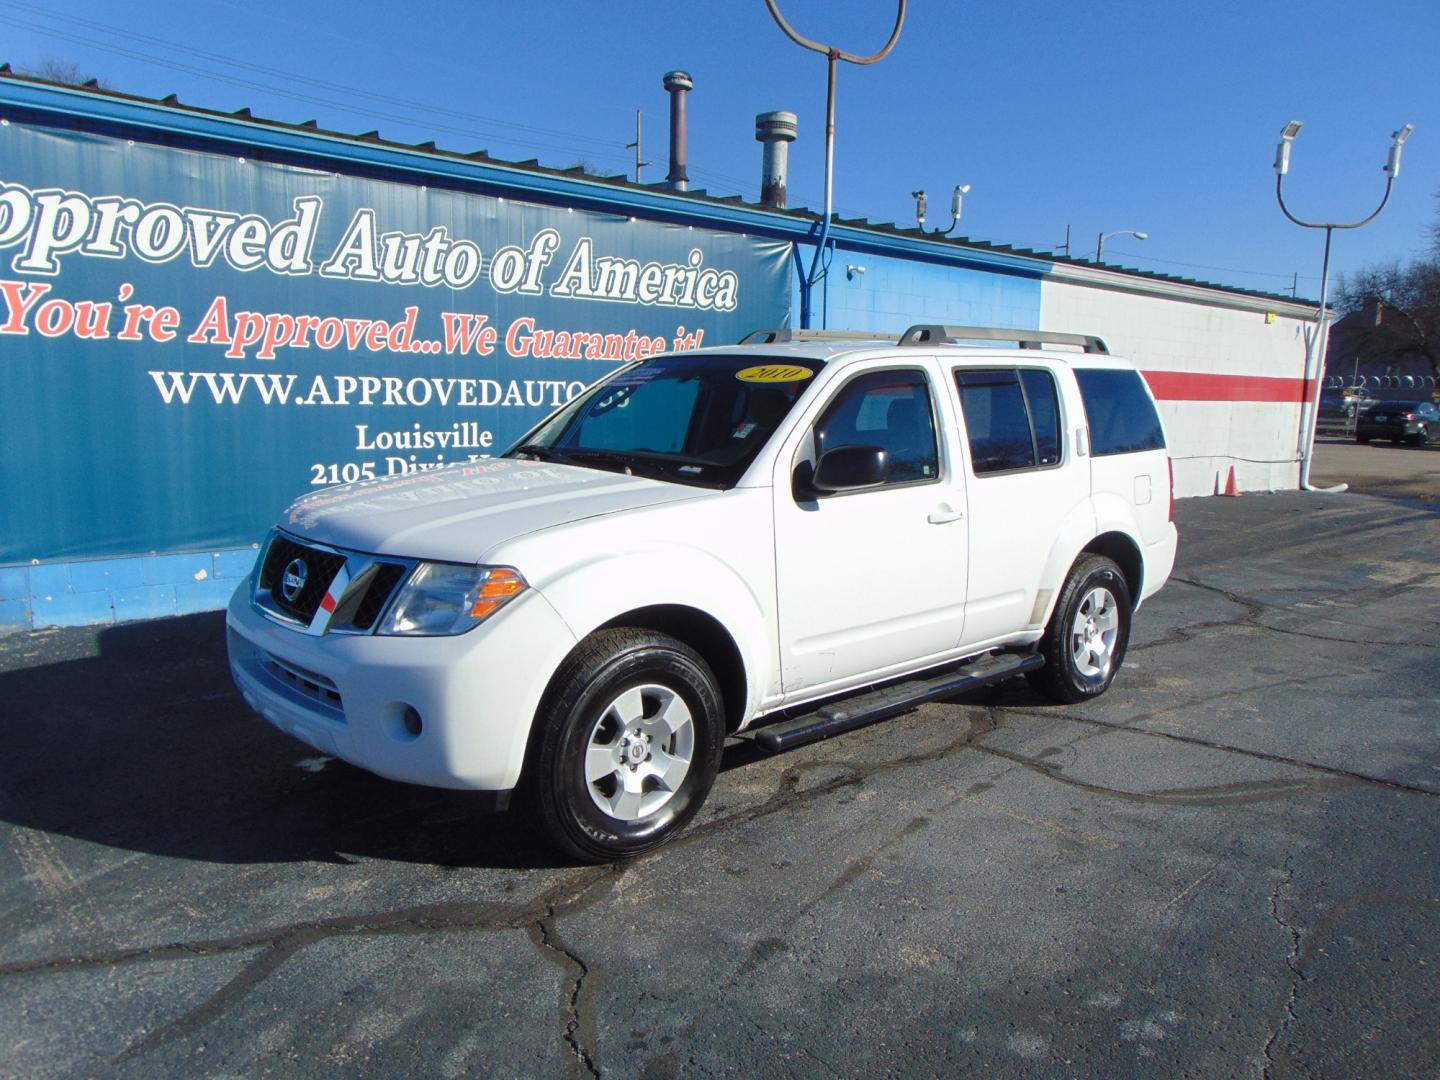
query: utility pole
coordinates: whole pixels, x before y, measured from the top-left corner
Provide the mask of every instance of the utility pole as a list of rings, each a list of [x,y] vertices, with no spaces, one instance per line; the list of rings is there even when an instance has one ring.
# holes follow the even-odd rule
[[[642,116],[641,109],[636,109],[636,122],[635,141],[626,145],[626,148],[633,148],[635,152],[635,160],[634,164],[635,174],[635,184],[641,184],[641,167],[652,165],[652,161],[642,161]]]

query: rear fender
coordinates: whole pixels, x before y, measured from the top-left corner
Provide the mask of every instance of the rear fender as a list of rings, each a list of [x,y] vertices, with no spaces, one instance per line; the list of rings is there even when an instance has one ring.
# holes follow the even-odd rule
[[[1087,500],[1076,505],[1058,529],[1041,574],[1039,588],[1031,614],[1031,626],[1043,627],[1047,625],[1068,571],[1080,553],[1096,534],[1096,524],[1091,502]]]

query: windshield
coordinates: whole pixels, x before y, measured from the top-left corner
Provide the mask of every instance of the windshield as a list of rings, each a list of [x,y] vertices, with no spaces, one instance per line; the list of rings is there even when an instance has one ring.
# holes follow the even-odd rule
[[[735,485],[822,365],[818,360],[765,361],[756,357],[680,354],[644,361],[589,389],[524,437],[506,456],[536,458],[724,489]]]

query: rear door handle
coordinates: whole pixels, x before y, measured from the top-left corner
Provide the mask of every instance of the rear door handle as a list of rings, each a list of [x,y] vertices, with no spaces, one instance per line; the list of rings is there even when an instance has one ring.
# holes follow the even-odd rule
[[[943,524],[952,522],[962,519],[964,515],[963,510],[955,510],[943,504],[928,515],[927,521],[932,524]]]

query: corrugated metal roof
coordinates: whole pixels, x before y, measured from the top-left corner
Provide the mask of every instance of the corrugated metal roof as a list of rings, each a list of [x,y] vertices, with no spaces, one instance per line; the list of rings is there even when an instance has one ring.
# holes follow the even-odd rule
[[[377,129],[357,134],[321,128],[315,120],[293,123],[256,116],[249,107],[227,112],[182,103],[174,93],[155,99],[100,87],[92,81],[79,87],[14,72],[8,63],[0,66],[0,83],[6,81],[56,89],[107,100],[161,108],[198,117],[241,122],[274,130],[417,153],[446,161],[479,162],[534,175],[579,180],[623,191],[664,194],[667,198],[691,201],[702,214],[704,207],[735,207],[818,226],[822,214],[807,207],[774,208],[733,195],[711,195],[705,188],[673,192],[665,181],[637,184],[623,174],[599,175],[586,171],[582,165],[563,168],[547,167],[534,158],[518,161],[495,158],[483,149],[461,152],[439,148],[433,140],[407,144],[383,138]],[[1284,295],[1070,257],[966,237],[938,236],[918,227],[907,227],[888,222],[872,223],[866,218],[842,218],[837,215],[832,220],[832,239],[834,226],[873,237],[875,242],[886,247],[889,238],[905,239],[904,253],[915,254],[932,245],[936,255],[966,253],[1017,260],[1016,269],[1032,259],[1054,264],[1102,270],[1117,275],[1314,308],[1316,303]]]

